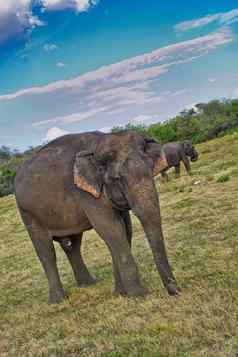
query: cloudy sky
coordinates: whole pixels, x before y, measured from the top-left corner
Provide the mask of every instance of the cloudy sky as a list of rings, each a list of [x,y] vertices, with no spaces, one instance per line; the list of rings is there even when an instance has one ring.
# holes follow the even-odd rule
[[[66,132],[79,132],[99,129],[105,131],[116,125],[123,125],[129,122],[146,124],[167,119],[185,108],[202,101],[207,101],[213,98],[238,97],[238,72],[237,68],[238,46],[238,0],[205,1],[191,0],[173,0],[169,1],[143,0],[0,0],[0,144],[23,149],[31,145],[36,145]]]

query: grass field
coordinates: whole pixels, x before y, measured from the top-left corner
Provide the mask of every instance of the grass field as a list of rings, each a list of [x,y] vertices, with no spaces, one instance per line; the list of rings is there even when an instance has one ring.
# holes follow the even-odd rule
[[[14,197],[10,196],[0,200],[0,357],[21,357],[33,356],[122,357],[138,356],[149,357],[161,357],[174,356],[178,357],[203,356],[229,357],[238,356],[238,133],[199,145],[200,160],[193,165],[193,176],[189,177],[184,174],[179,180],[172,179],[168,184],[160,184],[157,178],[160,195],[163,224],[169,257],[182,290],[182,295],[178,298],[169,297],[162,285],[154,264],[151,253],[139,222],[134,218],[134,234],[133,251],[143,280],[152,292],[144,299],[128,299],[112,296],[113,282],[111,260],[107,250],[98,236],[92,231],[86,234],[83,245],[85,259],[91,272],[101,280],[92,287],[78,289],[74,287],[73,275],[64,255],[57,246],[58,263],[64,285],[70,297],[63,304],[48,306],[47,301],[48,296],[47,282],[29,239],[17,213]]]

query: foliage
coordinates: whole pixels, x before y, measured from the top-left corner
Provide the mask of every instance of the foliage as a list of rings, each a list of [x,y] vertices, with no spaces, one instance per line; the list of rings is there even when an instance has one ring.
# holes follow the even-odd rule
[[[13,150],[13,152],[10,148],[3,146],[1,147],[0,148],[0,197],[2,197],[13,193],[14,191],[14,180],[16,173],[18,169],[27,158],[31,157],[37,148],[33,149],[32,147],[23,153],[19,153],[17,150]]]
[[[112,132],[117,132],[122,131],[131,130],[143,133],[146,132],[146,128],[145,125],[141,124],[136,124],[138,125],[131,123],[129,123],[124,126],[125,127],[121,126],[113,127],[111,131]]]
[[[5,196],[12,193],[13,192],[14,180],[14,179],[16,172],[15,170],[11,169],[6,165],[0,167],[0,197]]]
[[[154,137],[162,144],[173,141],[178,141],[191,140],[195,144],[224,135],[225,133],[234,131],[238,129],[238,99],[234,100],[225,100],[221,101],[217,100],[210,101],[209,103],[199,103],[192,109],[182,111],[179,115],[166,121],[156,123],[149,126],[128,124],[124,127],[116,127],[112,129],[112,133],[121,130],[130,129],[145,132]]]
[[[222,175],[218,177],[217,180],[218,183],[224,183],[230,180],[230,176],[228,175]]]
[[[7,146],[3,146],[1,147],[0,148],[0,160],[8,160],[11,156],[11,152],[10,148],[6,147]]]
[[[149,287],[151,292],[146,298],[130,299],[114,296],[112,292],[113,286],[112,264],[108,250],[103,242],[94,231],[85,232],[82,246],[84,257],[91,273],[99,279],[97,285],[76,289],[71,268],[60,246],[56,243],[57,260],[63,282],[68,294],[68,299],[59,305],[47,305],[47,281],[35,253],[31,242],[17,212],[14,196],[0,198],[0,292],[0,357],[15,357],[19,356],[30,357],[157,357],[228,357],[237,356],[238,350],[237,332],[238,328],[237,308],[238,304],[238,254],[237,243],[238,227],[237,223],[238,209],[237,189],[238,183],[238,132],[198,145],[198,149],[201,158],[192,165],[194,175],[191,177],[183,173],[180,180],[170,180],[167,184],[157,183],[160,193],[161,214],[168,255],[182,290],[181,296],[177,298],[169,297],[158,276],[144,232],[137,219],[133,215],[133,254],[137,262],[143,283]],[[230,179],[224,186],[216,182],[216,177],[229,174]]]

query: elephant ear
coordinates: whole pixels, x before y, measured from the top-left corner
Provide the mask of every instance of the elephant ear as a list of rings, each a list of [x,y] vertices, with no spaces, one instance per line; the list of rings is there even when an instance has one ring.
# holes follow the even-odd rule
[[[156,176],[162,171],[168,167],[168,163],[166,157],[166,156],[162,148],[162,147],[155,139],[146,137],[145,139],[146,145],[146,153],[153,159],[154,165],[153,171],[153,175]]]
[[[99,198],[101,196],[103,183],[101,178],[97,171],[97,169],[93,161],[93,153],[89,153],[85,151],[76,154],[73,171],[74,179],[74,184],[79,188],[84,191],[89,193],[95,197],[95,198]]]
[[[154,164],[153,175],[156,176],[164,170],[168,168],[168,164],[166,156],[163,150],[162,150],[159,157],[155,160]]]

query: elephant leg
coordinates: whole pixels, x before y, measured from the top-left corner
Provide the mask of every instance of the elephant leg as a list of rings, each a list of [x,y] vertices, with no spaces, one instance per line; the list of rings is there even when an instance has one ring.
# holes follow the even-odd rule
[[[185,156],[182,160],[186,170],[187,174],[190,175],[191,174],[191,170],[190,163],[188,157]]]
[[[123,286],[122,280],[121,279],[119,270],[117,265],[115,261],[113,261],[113,268],[115,283],[115,288],[114,293],[117,297],[119,295],[124,296],[128,295],[127,294]],[[132,239],[132,225],[131,218],[129,212],[130,211],[121,211],[120,214],[123,220],[125,227],[127,240],[130,247],[131,249]]]
[[[175,177],[178,178],[180,177],[180,163],[178,163],[175,167]]]
[[[108,201],[102,197],[99,201],[89,197],[84,203],[84,208],[89,220],[97,232],[109,248],[112,257],[115,283],[115,292],[122,295],[133,296],[144,296],[148,291],[141,284],[137,267],[130,250],[130,247],[127,240],[127,234],[125,224],[119,212],[111,207]]]
[[[169,179],[168,175],[166,171],[161,171],[161,175],[164,181],[167,182],[169,181]]]
[[[130,247],[131,247],[132,243],[132,235],[133,233],[132,228],[132,224],[130,215],[129,211],[124,211],[120,212],[120,213],[123,219],[125,225],[127,236],[127,240]]]
[[[27,212],[20,209],[21,216],[26,227],[33,244],[36,252],[45,272],[46,276],[48,280],[49,288],[49,303],[59,303],[64,299],[66,295],[63,288],[62,284],[60,280],[59,274],[56,263],[56,256],[52,238],[51,238],[46,230]]]
[[[116,296],[122,295],[120,296],[126,296],[127,294],[127,293],[123,285],[123,283],[120,274],[119,268],[117,263],[113,257],[112,255],[113,267],[113,272],[115,284],[114,293],[115,297]]]
[[[71,237],[63,238],[62,240],[58,240],[68,259],[72,267],[77,285],[78,287],[83,286],[90,285],[96,282],[96,279],[92,276],[90,274],[84,262],[81,252],[82,234],[78,234],[80,235],[69,236]]]

